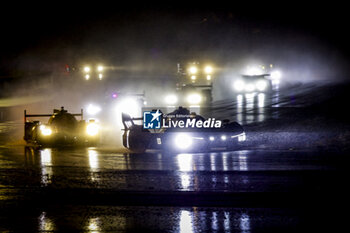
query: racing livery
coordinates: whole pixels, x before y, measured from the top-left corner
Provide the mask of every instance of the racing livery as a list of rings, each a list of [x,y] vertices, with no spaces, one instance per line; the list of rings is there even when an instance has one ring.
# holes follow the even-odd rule
[[[224,120],[220,128],[207,128],[199,127],[189,128],[171,127],[173,128],[163,127],[159,130],[151,129],[145,129],[142,124],[135,124],[135,121],[142,121],[144,118],[132,118],[129,114],[122,113],[122,119],[124,127],[123,141],[123,145],[127,148],[134,151],[144,151],[147,149],[163,149],[180,152],[191,151],[208,151],[218,149],[236,149],[246,138],[245,132],[241,125],[236,122],[229,122],[228,120]],[[201,116],[191,113],[185,108],[179,108],[171,113],[167,114],[167,116],[182,116],[169,119],[168,117],[163,117],[164,122],[170,121],[174,122],[179,121],[186,121],[190,122],[197,121],[192,125],[204,125],[197,123],[202,123],[207,120]]]

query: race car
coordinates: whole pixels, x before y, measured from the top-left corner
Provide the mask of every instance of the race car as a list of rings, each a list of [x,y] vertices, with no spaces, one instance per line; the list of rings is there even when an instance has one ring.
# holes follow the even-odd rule
[[[62,106],[60,110],[56,109],[53,110],[53,114],[27,114],[26,110],[24,110],[24,120],[25,124],[24,131],[24,140],[29,144],[41,146],[63,146],[80,145],[95,146],[99,142],[100,134],[99,135],[100,127],[94,120],[90,120],[87,123],[83,118],[83,111],[81,108],[81,113],[73,114],[69,113]],[[39,121],[28,121],[27,118],[37,118],[39,117],[49,117],[49,121],[45,124]],[[77,121],[76,117],[80,117],[81,119]]]
[[[174,93],[167,94],[164,99],[164,102],[165,106],[209,106],[212,100],[211,88],[213,88],[211,86],[203,85],[204,86],[199,85],[193,86],[195,85],[189,84],[187,85],[177,89]]]
[[[228,120],[224,120],[220,128],[211,128],[195,127],[190,129],[178,127],[170,128],[162,128],[158,130],[150,129],[144,129],[143,125],[135,124],[135,121],[142,121],[144,118],[133,118],[127,114],[122,114],[122,119],[124,127],[123,142],[123,146],[133,151],[143,152],[148,149],[160,149],[177,152],[203,152],[221,149],[229,149],[227,150],[237,149],[246,139],[246,135],[242,126],[236,122],[229,122]],[[188,120],[192,122],[197,126],[197,121],[199,125],[209,120],[193,112],[191,113],[185,108],[180,107],[173,112],[167,114],[166,116],[180,116],[174,118],[164,117],[164,122],[170,121],[177,122]]]
[[[248,66],[241,76],[240,78],[234,80],[233,84],[233,88],[235,92],[242,93],[265,92],[269,92],[277,89],[280,82],[281,76],[282,76],[280,70],[276,70],[273,64],[271,64],[268,66],[263,65],[257,66]]]
[[[203,85],[208,85],[208,86],[212,84],[214,70],[213,66],[208,64],[204,66],[203,66],[198,62],[192,62],[187,64],[185,68],[184,69],[182,64],[177,64],[177,66],[178,86],[182,86],[190,84]]]
[[[214,70],[211,65],[202,66],[197,62],[193,62],[188,64],[185,70],[181,64],[177,64],[177,79],[175,91],[171,93],[164,96],[165,106],[209,106],[212,101],[212,89],[213,85],[212,82]]]
[[[235,91],[239,93],[243,93],[262,92],[268,92],[272,90],[272,83],[270,79],[268,78],[271,74],[261,74],[259,75],[241,75],[240,79],[235,80],[233,86]]]

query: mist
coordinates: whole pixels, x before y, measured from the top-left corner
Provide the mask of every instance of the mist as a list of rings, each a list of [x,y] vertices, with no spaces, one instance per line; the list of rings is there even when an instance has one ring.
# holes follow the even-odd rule
[[[47,32],[34,30],[33,38],[24,43],[13,41],[14,50],[8,58],[1,60],[2,81],[1,86],[2,107],[13,107],[9,119],[18,120],[22,118],[23,109],[38,113],[46,113],[63,106],[71,112],[79,112],[88,102],[107,100],[113,92],[125,94],[144,93],[148,104],[154,106],[161,106],[165,94],[173,92],[176,81],[177,64],[196,61],[213,64],[215,70],[213,82],[214,90],[213,95],[214,101],[224,100],[232,97],[232,80],[240,76],[248,65],[272,64],[284,73],[280,84],[296,83],[344,82],[350,78],[344,74],[348,71],[347,56],[340,45],[335,43],[320,30],[308,30],[310,25],[305,27],[299,22],[293,23],[289,20],[273,20],[262,15],[245,16],[227,11],[188,11],[162,12],[152,10],[144,12],[135,11],[106,13],[98,16],[85,16],[75,20],[76,15],[67,15],[71,22],[65,20],[65,27],[55,23]],[[103,81],[86,81],[79,69],[86,65],[95,66],[101,63],[105,68]],[[26,23],[20,21],[19,25],[24,28]],[[69,74],[64,70],[67,65],[70,69]]]

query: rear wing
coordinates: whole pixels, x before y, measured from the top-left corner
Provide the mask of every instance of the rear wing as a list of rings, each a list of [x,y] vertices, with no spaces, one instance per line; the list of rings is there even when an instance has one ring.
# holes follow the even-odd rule
[[[129,129],[133,126],[135,125],[134,121],[142,121],[143,119],[142,117],[134,118],[132,118],[129,114],[123,113],[122,114],[122,121],[124,128],[124,130],[128,130]]]
[[[28,117],[50,117],[55,113],[57,113],[59,111],[67,111],[63,109],[63,108],[62,106],[61,110],[54,109],[53,112],[53,114],[31,114],[27,114],[27,112],[28,111],[24,110],[24,123],[26,122]],[[83,120],[83,110],[82,108],[80,113],[75,113],[70,115],[81,117],[81,120]]]
[[[212,89],[213,87],[213,85],[211,84],[206,85],[198,84],[186,84],[181,86],[177,85],[177,88],[178,90],[183,89],[190,88],[205,89]]]

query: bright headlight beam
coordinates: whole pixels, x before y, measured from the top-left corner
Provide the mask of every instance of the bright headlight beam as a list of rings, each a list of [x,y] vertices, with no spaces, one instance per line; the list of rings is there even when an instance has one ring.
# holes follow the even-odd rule
[[[282,75],[280,71],[274,71],[272,72],[271,73],[271,78],[274,79],[280,79]]]
[[[191,66],[189,69],[190,74],[196,74],[198,70],[196,66]]]
[[[202,98],[200,94],[194,93],[196,94],[191,94],[187,97],[187,101],[191,104],[199,104],[201,102]]]
[[[100,66],[97,67],[97,71],[99,71],[99,72],[103,71],[104,67],[100,65]]]
[[[177,96],[173,94],[171,95],[169,95],[165,97],[165,102],[168,104],[176,104],[178,100]]]
[[[40,128],[41,134],[45,136],[48,136],[52,134],[52,130],[48,127],[44,125],[41,125]]]
[[[95,123],[89,123],[86,128],[86,133],[91,136],[96,136],[98,134],[99,130],[99,126]]]
[[[174,142],[177,148],[180,149],[188,149],[192,144],[192,137],[190,135],[184,134],[180,134],[176,135]]]
[[[206,66],[204,69],[205,73],[207,74],[211,74],[213,70],[214,69],[210,66]]]
[[[117,114],[124,113],[126,113],[130,115],[135,117],[136,116],[140,114],[139,112],[140,112],[141,107],[135,99],[131,98],[127,98],[120,101],[121,102],[117,104],[116,109]]]
[[[90,67],[86,66],[84,68],[84,72],[86,72],[86,73],[90,72],[91,68],[90,70]]]
[[[267,85],[266,81],[264,80],[259,80],[258,82],[257,80],[256,87],[259,91],[264,91],[266,89]]]
[[[242,91],[244,89],[245,85],[243,81],[242,80],[238,80],[234,82],[234,89],[237,91]]]

